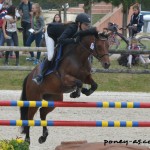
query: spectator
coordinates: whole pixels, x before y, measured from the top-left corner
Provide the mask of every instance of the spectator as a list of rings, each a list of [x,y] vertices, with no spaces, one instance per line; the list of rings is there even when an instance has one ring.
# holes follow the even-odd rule
[[[2,0],[5,2],[3,4],[6,9],[7,6],[7,8],[11,6],[12,4],[12,0]]]
[[[31,8],[32,10],[32,5],[30,1],[28,0],[22,0],[22,1],[19,6],[19,12],[21,16],[21,25],[23,29],[23,43],[25,47],[26,45],[26,43],[29,36],[29,31],[28,31],[31,27],[31,22],[32,14],[31,10],[32,12]]]
[[[2,18],[1,17],[0,19],[0,46],[3,46],[4,44],[4,37],[2,29],[2,26],[3,22]],[[1,14],[6,14],[4,9],[3,8],[3,0],[0,0],[0,16],[2,17],[3,15]],[[2,56],[2,52],[0,52],[0,59]]]
[[[4,0],[0,0],[0,19],[2,19],[7,13],[6,7],[7,9],[8,7],[7,8],[5,4],[4,6]]]
[[[60,15],[58,14],[56,14],[53,19],[53,22],[62,23],[62,20]]]
[[[7,9],[12,5],[12,1],[10,0],[0,0],[0,46],[4,46],[5,40],[2,28],[3,20],[4,17],[7,13]],[[0,52],[0,57],[3,57],[3,52]],[[14,19],[9,19],[10,22],[14,22]],[[14,45],[12,40],[11,46],[13,46]]]
[[[144,26],[143,16],[140,12],[140,9],[138,5],[134,5],[133,8],[133,14],[132,14],[130,22],[128,26],[129,30],[129,37],[131,37],[135,36],[135,34],[139,33],[141,31],[143,24]]]
[[[42,11],[40,5],[38,3],[34,3],[32,6],[32,11],[33,15],[32,20],[32,29],[31,27],[30,32],[31,32],[29,38],[27,40],[26,46],[31,46],[32,43],[35,39],[36,47],[40,47],[40,45],[42,38],[43,33],[43,29],[45,25],[44,23],[44,19],[42,15]],[[38,64],[40,58],[41,52],[37,52],[37,59],[34,58],[34,53],[32,52],[30,52],[31,57],[29,58],[27,58],[27,60],[32,61],[34,61],[34,64]]]
[[[18,46],[18,38],[17,31],[17,27],[16,23],[17,19],[15,13],[16,15],[16,8],[14,6],[10,6],[7,10],[7,14],[4,18],[3,26],[2,26],[5,39],[6,39],[7,45],[7,46],[11,46],[13,40],[14,46]],[[8,59],[10,51],[6,51],[5,60],[4,64],[7,65],[9,64]],[[19,64],[19,52],[16,51],[15,53],[16,55],[16,66],[20,65]],[[12,23],[12,19],[14,20]]]

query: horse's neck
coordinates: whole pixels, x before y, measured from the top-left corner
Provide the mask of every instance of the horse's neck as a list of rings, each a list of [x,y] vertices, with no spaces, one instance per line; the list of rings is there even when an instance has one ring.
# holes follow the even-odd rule
[[[65,51],[64,56],[68,54],[70,58],[70,54],[72,57],[72,59],[78,59],[75,61],[81,61],[79,62],[85,63],[87,61],[90,54],[88,47],[85,46],[84,43],[80,43],[82,44],[75,45],[71,45],[67,46],[66,50]]]
[[[90,55],[90,48],[92,41],[93,43],[95,38],[90,36],[85,36],[87,37],[83,37],[82,41],[80,43],[76,44],[70,44],[64,47],[63,50],[63,58],[67,57],[71,57],[71,59],[75,59],[74,60],[83,64],[84,64],[89,61],[88,60],[88,59]]]
[[[81,43],[78,45],[77,52],[79,56],[82,60],[87,60],[89,57],[91,53],[90,54],[91,44],[94,43],[94,40],[90,40],[91,38],[91,36],[87,36],[86,38],[85,36],[85,40],[84,38]]]

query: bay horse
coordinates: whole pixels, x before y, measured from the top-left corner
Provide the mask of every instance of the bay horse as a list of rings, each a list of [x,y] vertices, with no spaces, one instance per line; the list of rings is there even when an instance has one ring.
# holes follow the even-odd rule
[[[77,44],[70,44],[63,47],[63,52],[62,57],[63,59],[58,67],[57,71],[45,76],[44,80],[43,80],[42,84],[38,85],[32,81],[33,76],[38,73],[39,69],[39,65],[32,70],[29,74],[24,80],[22,93],[21,98],[21,100],[26,101],[26,100],[33,101],[38,101],[44,99],[44,100],[63,101],[63,93],[68,93],[72,92],[69,97],[75,98],[79,97],[81,92],[87,96],[91,95],[97,88],[97,83],[92,79],[91,72],[91,66],[88,59],[90,55],[92,55],[101,62],[103,68],[109,68],[110,64],[108,51],[109,45],[107,39],[102,38],[98,36],[98,37],[92,34],[91,35],[83,36],[81,37],[81,41]],[[38,109],[37,107],[22,107],[21,106],[20,111],[21,120],[33,120],[34,116]],[[40,116],[41,120],[46,120],[46,118],[47,114],[53,110],[55,108],[47,108],[41,107],[40,110]],[[48,131],[47,127],[43,127],[43,134],[39,139],[39,143],[42,143],[46,141],[48,135]],[[22,127],[22,133],[26,134],[25,138],[25,142],[26,141],[30,143],[30,142],[29,126]],[[91,85],[91,89],[82,88],[83,83]],[[92,45],[93,48],[91,48]]]

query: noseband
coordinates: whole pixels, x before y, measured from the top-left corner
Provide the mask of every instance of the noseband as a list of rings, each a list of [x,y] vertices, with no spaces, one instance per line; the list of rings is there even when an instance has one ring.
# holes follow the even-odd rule
[[[100,60],[105,56],[107,55],[108,57],[109,55],[110,54],[106,53],[102,55],[99,55],[97,51],[96,40],[94,40],[94,48],[93,49],[91,48],[87,49],[89,48],[85,48],[87,47],[85,46],[80,42],[79,43],[82,47],[90,53],[90,55],[91,55],[98,59],[99,60]],[[103,38],[104,39],[101,38],[102,42],[103,41],[107,40]],[[95,52],[97,54],[94,54],[94,50]],[[105,43],[104,42],[104,44],[105,44]]]

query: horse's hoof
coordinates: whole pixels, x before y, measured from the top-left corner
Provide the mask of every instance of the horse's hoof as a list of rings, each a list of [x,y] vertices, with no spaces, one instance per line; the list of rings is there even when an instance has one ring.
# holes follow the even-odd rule
[[[40,145],[41,144],[45,142],[47,138],[43,136],[41,136],[38,141],[39,141]]]
[[[88,96],[89,92],[89,90],[85,88],[82,88],[81,92],[87,96]]]
[[[78,92],[74,92],[70,94],[70,98],[76,98],[80,97],[80,94],[76,93]]]
[[[81,92],[87,96],[91,95],[92,92],[89,90],[85,88],[82,88]]]
[[[25,138],[25,142],[27,142],[30,146],[30,138]]]

